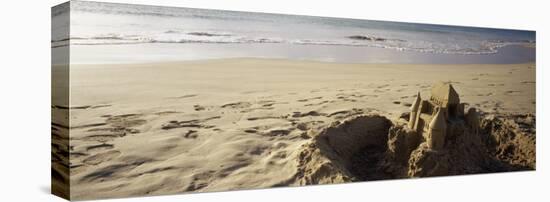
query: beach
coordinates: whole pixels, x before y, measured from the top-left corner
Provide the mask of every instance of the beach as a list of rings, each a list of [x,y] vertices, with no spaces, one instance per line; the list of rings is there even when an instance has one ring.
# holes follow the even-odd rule
[[[536,170],[536,31],[395,22],[293,15],[79,1],[72,1],[52,8],[52,193],[75,200],[220,191],[357,182],[380,180]]]
[[[374,114],[386,117],[393,122],[398,122],[403,113],[408,112],[418,92],[424,98],[429,98],[432,84],[442,81],[452,84],[467,108],[476,107],[484,117],[493,114],[536,114],[535,63],[507,64],[373,64],[323,62],[281,59],[234,58],[159,63],[123,64],[70,64],[70,176],[72,197],[79,199],[104,198],[194,192],[204,192],[342,182],[348,180],[332,178],[325,172],[318,172],[304,183],[303,175],[304,147],[310,144],[322,130],[354,117]],[[322,170],[323,161],[311,161],[309,166]]]

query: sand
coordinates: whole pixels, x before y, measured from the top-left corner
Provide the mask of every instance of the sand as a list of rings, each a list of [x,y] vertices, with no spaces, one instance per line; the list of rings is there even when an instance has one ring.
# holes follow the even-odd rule
[[[168,63],[134,64],[71,65],[70,129],[71,198],[76,199],[105,198],[192,192],[204,192],[351,181],[345,175],[333,174],[331,169],[325,168],[327,159],[314,156],[304,150],[327,128],[354,117],[376,113],[393,121],[398,120],[402,113],[407,112],[418,91],[427,98],[432,83],[439,81],[451,82],[460,95],[461,101],[481,110],[483,114],[535,114],[535,64],[483,65],[421,65],[399,64],[349,64],[267,59],[254,59],[242,58]],[[313,175],[303,176],[312,166],[317,170]]]

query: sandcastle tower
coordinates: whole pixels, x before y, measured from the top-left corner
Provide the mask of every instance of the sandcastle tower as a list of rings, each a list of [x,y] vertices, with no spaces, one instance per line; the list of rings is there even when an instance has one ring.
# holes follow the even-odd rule
[[[439,149],[443,148],[445,141],[447,125],[446,121],[442,112],[441,108],[437,107],[435,116],[430,123],[429,126],[426,140],[428,141],[428,144],[430,148],[435,149]]]
[[[467,123],[475,134],[479,133],[480,120],[480,116],[479,112],[477,112],[476,108],[470,108],[468,111],[467,115],[466,113],[465,119]]]
[[[421,99],[420,92],[418,92],[415,100],[411,107],[411,111],[409,120],[408,125],[409,128],[413,128],[414,127],[417,115],[417,112],[421,102]]]

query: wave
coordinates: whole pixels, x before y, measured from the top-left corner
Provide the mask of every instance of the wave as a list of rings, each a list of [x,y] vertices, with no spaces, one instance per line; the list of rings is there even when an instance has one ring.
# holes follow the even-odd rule
[[[353,46],[360,47],[369,47],[390,49],[400,51],[410,51],[426,53],[459,54],[467,55],[478,54],[493,54],[497,53],[499,48],[511,45],[527,45],[537,43],[532,40],[498,40],[468,41],[467,46],[449,43],[439,43],[416,40],[409,40],[393,38],[388,38],[370,35],[357,35],[343,36],[339,39],[324,40],[320,39],[284,39],[276,37],[258,37],[246,36],[225,32],[203,31],[186,31],[168,30],[159,34],[139,35],[106,34],[93,36],[72,36],[67,39],[63,39],[52,41],[52,47],[57,47],[69,45],[121,45],[132,44],[155,43],[187,43],[224,44],[256,44],[267,43],[280,44],[303,45]]]
[[[383,42],[387,41],[391,41],[406,42],[406,40],[401,39],[397,39],[385,38],[373,36],[365,35],[351,35],[353,36],[348,36],[347,38],[355,40],[359,40],[374,41]]]

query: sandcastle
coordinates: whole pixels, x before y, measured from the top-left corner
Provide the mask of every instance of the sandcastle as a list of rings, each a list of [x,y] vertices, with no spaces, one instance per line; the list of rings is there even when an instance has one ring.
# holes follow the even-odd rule
[[[479,114],[475,108],[470,108],[467,114],[464,113],[464,103],[460,103],[460,99],[458,94],[450,83],[437,82],[439,83],[434,84],[431,90],[431,97],[427,100],[422,100],[420,93],[418,93],[416,99],[412,105],[409,121],[407,126],[425,139],[430,149],[438,150],[444,147],[447,135],[453,134],[454,128],[464,127],[465,123],[476,133],[477,133],[479,126]]]
[[[298,162],[300,175],[297,180],[299,185],[334,183],[356,181],[455,175],[523,170],[534,170],[536,157],[535,120],[534,115],[509,115],[481,114],[477,109],[460,102],[459,95],[450,83],[439,82],[433,85],[429,99],[423,100],[419,92],[409,113],[403,113],[396,122],[377,114],[365,114],[338,122],[320,131],[318,135],[312,134],[313,142],[303,145],[299,154],[300,158]]]

